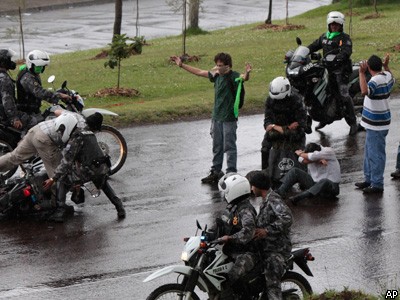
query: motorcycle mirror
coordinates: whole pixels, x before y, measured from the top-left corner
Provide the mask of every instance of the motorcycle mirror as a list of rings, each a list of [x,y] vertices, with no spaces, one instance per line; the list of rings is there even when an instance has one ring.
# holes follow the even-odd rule
[[[49,82],[47,83],[53,83],[55,80],[55,75],[50,75],[52,76],[49,76],[47,81]]]
[[[296,42],[298,46],[299,44],[299,47],[302,43],[301,39],[298,37],[296,37]]]
[[[202,230],[202,228],[199,222],[197,221],[199,220],[196,220],[196,224],[198,229],[201,230]]]
[[[67,85],[67,81],[64,81],[61,87],[63,90]]]

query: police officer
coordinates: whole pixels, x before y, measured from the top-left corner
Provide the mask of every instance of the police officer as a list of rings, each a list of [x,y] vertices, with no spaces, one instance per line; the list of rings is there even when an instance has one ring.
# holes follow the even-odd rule
[[[264,124],[265,134],[262,143],[261,153],[262,169],[267,169],[269,157],[271,147],[277,148],[298,149],[298,147],[304,147],[305,141],[306,120],[307,118],[306,111],[299,93],[292,89],[289,80],[284,77],[276,77],[270,84],[269,91],[269,95],[265,103],[265,113]]]
[[[15,128],[20,130],[24,128],[31,127],[37,123],[31,122],[31,118],[25,113],[18,111],[15,101],[15,86],[14,82],[11,78],[8,73],[9,70],[14,70],[16,67],[16,63],[11,59],[16,53],[10,49],[0,49],[0,100],[1,98],[0,107],[0,122],[7,126],[11,126]]]
[[[70,98],[68,95],[61,93],[54,93],[43,88],[42,85],[40,74],[44,72],[46,67],[50,64],[50,57],[46,52],[39,50],[34,50],[29,52],[26,58],[26,65],[22,66],[17,76],[17,105],[20,110],[25,112],[30,115],[32,115],[37,118],[38,122],[43,120],[40,114],[41,101],[44,100],[52,104],[57,104],[60,98],[66,100]]]
[[[220,179],[219,184],[219,190],[223,192],[226,200],[228,204],[217,224],[221,225],[219,235],[222,242],[225,243],[224,248],[224,253],[234,258],[235,262],[233,267],[228,273],[229,280],[234,292],[238,295],[242,294],[240,299],[246,299],[246,291],[244,283],[240,279],[247,273],[254,268],[258,257],[255,253],[255,245],[252,241],[255,230],[255,223],[256,211],[249,201],[250,192],[250,185],[248,180],[243,176],[236,174],[229,173]]]
[[[105,156],[98,144],[97,140],[93,132],[101,128],[103,117],[100,113],[96,113],[86,118],[87,128],[83,129],[77,127],[77,118],[70,114],[64,114],[56,119],[56,128],[62,135],[62,139],[65,144],[62,154],[61,162],[55,171],[53,176],[44,182],[44,190],[48,189],[57,181],[57,200],[58,208],[50,218],[51,221],[62,222],[67,214],[69,209],[65,204],[66,194],[71,186],[92,181],[99,190],[100,188],[114,205],[117,211],[118,218],[125,218],[126,213],[121,199],[117,197],[114,191],[108,182],[108,178],[110,163],[109,158]]]
[[[251,189],[255,196],[262,197],[262,202],[260,206],[260,210],[256,220],[256,228],[254,238],[258,243],[264,265],[266,282],[267,294],[269,300],[282,300],[281,283],[281,279],[284,274],[287,267],[287,261],[290,256],[292,247],[290,236],[290,230],[292,223],[292,215],[290,210],[282,200],[281,197],[270,188],[270,180],[264,171],[252,171],[247,176],[251,185]]]
[[[337,11],[332,11],[327,16],[327,21],[328,31],[321,36],[308,46],[310,52],[314,52],[323,49],[323,54],[324,58],[328,54],[335,54],[336,56],[335,60],[332,66],[328,68],[330,84],[336,85],[335,91],[338,90],[342,103],[346,106],[345,119],[350,127],[349,135],[355,135],[357,132],[356,116],[355,115],[354,106],[348,90],[348,78],[352,71],[352,65],[350,57],[352,53],[352,42],[349,35],[348,35],[343,32],[343,28],[345,20],[345,16],[341,13]],[[322,129],[326,124],[321,122],[315,129]]]

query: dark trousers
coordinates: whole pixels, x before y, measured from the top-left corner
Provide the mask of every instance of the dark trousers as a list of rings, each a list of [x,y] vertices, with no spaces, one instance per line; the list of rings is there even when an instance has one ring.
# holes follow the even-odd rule
[[[282,178],[282,184],[277,191],[281,196],[286,196],[287,192],[291,189],[294,184],[299,183],[301,189],[306,190],[314,196],[319,195],[326,197],[333,197],[338,195],[340,191],[339,188],[339,183],[335,183],[328,179],[323,179],[315,183],[310,175],[306,172],[298,168],[294,167]]]

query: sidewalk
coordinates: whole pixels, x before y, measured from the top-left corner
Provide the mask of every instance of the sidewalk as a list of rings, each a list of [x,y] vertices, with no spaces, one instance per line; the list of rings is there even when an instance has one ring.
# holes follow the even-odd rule
[[[19,0],[0,0],[0,14],[18,14],[19,4],[24,5],[20,8],[24,12],[38,10],[50,10],[60,8],[65,8],[71,6],[81,6],[106,3],[114,2],[114,0],[27,0],[23,1],[23,0],[17,1]]]

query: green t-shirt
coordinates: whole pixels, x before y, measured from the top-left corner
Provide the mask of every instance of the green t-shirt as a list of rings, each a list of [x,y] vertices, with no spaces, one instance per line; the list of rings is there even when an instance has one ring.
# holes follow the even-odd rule
[[[234,114],[234,110],[235,96],[232,90],[232,86],[236,92],[238,83],[234,80],[241,75],[237,72],[233,71],[229,73],[224,75],[218,75],[213,77],[212,73],[208,73],[209,80],[214,83],[215,94],[214,105],[212,116],[213,119],[217,121],[235,121],[236,119]],[[227,81],[230,80],[231,84]]]

